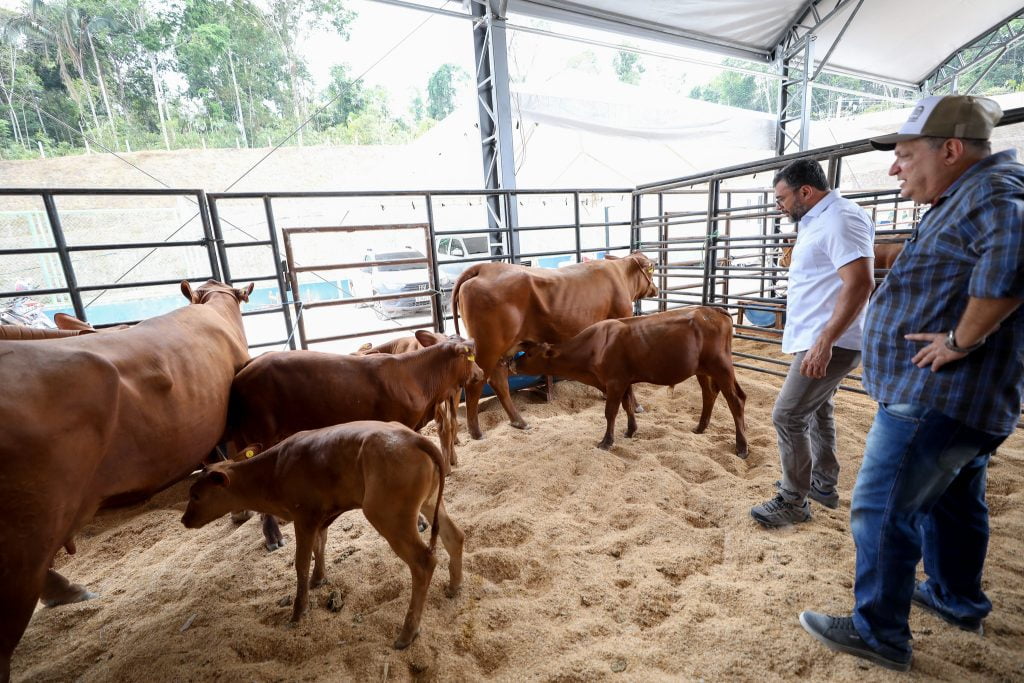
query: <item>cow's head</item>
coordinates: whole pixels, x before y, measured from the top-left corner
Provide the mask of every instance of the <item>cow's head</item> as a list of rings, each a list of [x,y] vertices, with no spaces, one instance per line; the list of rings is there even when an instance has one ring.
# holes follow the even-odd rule
[[[181,521],[186,528],[196,529],[235,510],[248,507],[239,503],[231,488],[231,471],[237,464],[230,462],[222,462],[210,466],[204,471],[190,488],[189,501]]]
[[[212,294],[230,294],[239,302],[247,302],[254,288],[254,283],[250,283],[247,287],[239,289],[234,288],[229,285],[210,279],[193,291],[190,283],[186,280],[182,280],[181,287],[182,294],[193,304],[204,304]]]
[[[625,258],[631,260],[635,263],[640,274],[633,299],[654,297],[658,295],[658,290],[653,280],[653,276],[655,271],[655,263],[648,258],[640,251],[635,251]]]
[[[539,343],[527,340],[520,343],[521,353],[513,357],[509,364],[510,372],[514,374],[540,375],[547,374],[550,362],[558,356],[558,350],[550,344],[545,342]]]
[[[448,335],[440,345],[450,346],[457,359],[457,382],[459,386],[465,386],[469,381],[480,382],[484,380],[484,374],[476,361],[475,341],[471,340],[466,340],[457,335]],[[417,331],[416,336],[422,344],[426,339],[426,335],[432,335],[437,334],[423,331]],[[419,338],[422,333],[424,338]]]

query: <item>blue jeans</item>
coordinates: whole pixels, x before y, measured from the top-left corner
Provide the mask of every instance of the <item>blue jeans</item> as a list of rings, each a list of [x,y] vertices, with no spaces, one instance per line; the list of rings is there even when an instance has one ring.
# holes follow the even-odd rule
[[[962,618],[984,618],[992,608],[981,589],[981,576],[989,538],[988,511],[985,501],[986,471],[990,455],[1006,437],[982,432],[924,406],[907,404],[880,405],[866,441],[864,458],[852,496],[851,527],[856,546],[856,564],[854,624],[862,638],[880,653],[900,660],[910,657],[911,649],[908,619],[915,582],[915,569],[923,553],[929,588],[945,611]]]

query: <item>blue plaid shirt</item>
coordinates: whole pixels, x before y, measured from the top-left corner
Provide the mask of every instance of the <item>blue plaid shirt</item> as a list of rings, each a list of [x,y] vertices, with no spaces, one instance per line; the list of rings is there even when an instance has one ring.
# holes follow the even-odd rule
[[[933,373],[929,368],[917,368],[910,360],[924,344],[903,339],[905,334],[919,332],[946,332],[956,326],[970,298],[1024,298],[1024,165],[1018,163],[1013,150],[993,154],[972,166],[948,188],[924,215],[917,229],[868,306],[863,341],[863,384],[872,398],[881,403],[905,403],[925,405],[974,428],[997,435],[1011,434],[1019,420],[1024,382],[1024,305],[1012,313],[979,349]]]

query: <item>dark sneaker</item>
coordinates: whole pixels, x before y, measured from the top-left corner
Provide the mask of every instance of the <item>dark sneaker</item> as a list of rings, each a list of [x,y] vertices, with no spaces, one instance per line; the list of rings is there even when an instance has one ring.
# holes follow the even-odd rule
[[[782,495],[776,495],[773,499],[751,508],[750,513],[754,520],[769,528],[776,528],[809,521],[812,517],[810,511],[809,503],[805,500],[802,505],[796,505],[785,500]]]
[[[976,633],[978,635],[983,635],[983,624],[981,619],[966,619],[956,617],[940,609],[934,602],[930,594],[923,590],[920,583],[917,583],[912,598],[912,603],[942,619],[947,623],[965,631]]]
[[[834,489],[830,492],[824,492],[817,488],[812,483],[812,485],[807,497],[830,509],[837,509],[839,502],[839,493]],[[774,484],[776,490],[781,490],[781,481],[777,480]]]
[[[830,649],[869,660],[881,666],[892,670],[904,672],[911,668],[911,655],[907,654],[905,659],[896,659],[883,655],[875,650],[863,640],[857,631],[850,616],[839,617],[822,614],[811,611],[802,611],[799,616],[800,623],[806,631]]]

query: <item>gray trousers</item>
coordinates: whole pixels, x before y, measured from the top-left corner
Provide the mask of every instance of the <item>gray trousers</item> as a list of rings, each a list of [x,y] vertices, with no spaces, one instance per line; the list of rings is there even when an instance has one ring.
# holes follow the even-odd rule
[[[861,353],[857,351],[833,346],[832,356],[824,377],[819,380],[800,375],[800,368],[806,352],[797,353],[773,408],[772,419],[777,431],[782,473],[780,493],[788,501],[801,505],[812,487],[824,493],[830,493],[836,488],[840,468],[836,455],[836,439],[833,397],[842,378],[859,365]]]

